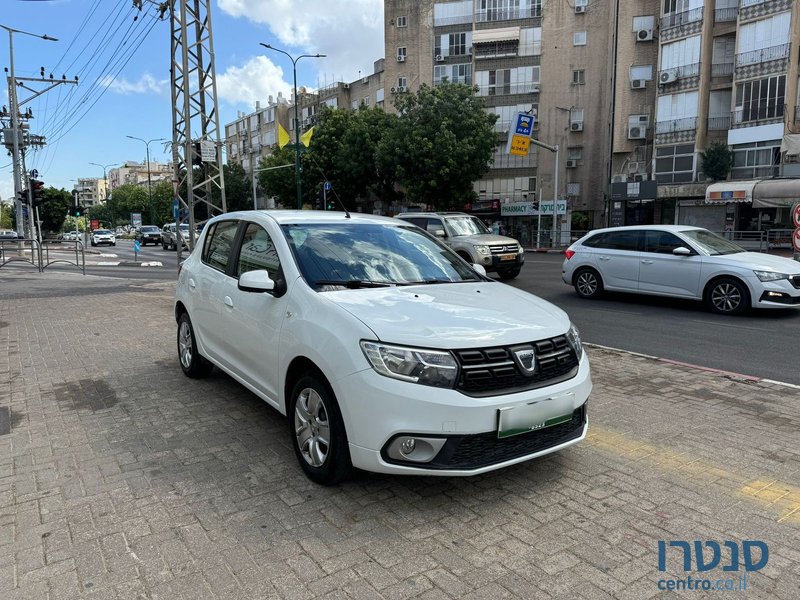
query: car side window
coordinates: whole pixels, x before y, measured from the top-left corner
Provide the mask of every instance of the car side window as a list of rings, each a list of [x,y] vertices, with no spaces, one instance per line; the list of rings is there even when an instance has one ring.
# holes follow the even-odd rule
[[[443,223],[440,219],[432,218],[427,218],[427,226],[426,230],[432,234],[437,230],[446,231]]]
[[[411,217],[413,218],[402,219],[413,224],[425,230],[427,219],[424,217]]]
[[[214,228],[207,237],[202,257],[202,261],[209,266],[224,273],[226,272],[238,228],[238,221],[221,221],[216,223]]]
[[[639,251],[640,246],[639,242],[641,235],[641,231],[635,231],[626,230],[622,231],[609,232],[609,238],[605,247],[609,249],[632,251]]]
[[[254,223],[249,223],[243,236],[238,260],[237,277],[249,271],[256,270],[266,270],[273,280],[278,280],[280,271],[280,262],[277,251],[270,236],[264,228]]]
[[[673,250],[682,246],[687,246],[687,244],[670,232],[658,231],[645,231],[645,240],[644,251],[654,253],[672,254]]]
[[[609,238],[610,234],[608,233],[598,233],[583,242],[581,245],[593,248],[608,248],[607,242]]]

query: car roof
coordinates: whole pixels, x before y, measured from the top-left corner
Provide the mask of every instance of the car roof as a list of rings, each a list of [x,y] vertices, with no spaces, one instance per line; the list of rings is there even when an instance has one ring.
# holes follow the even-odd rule
[[[344,212],[336,211],[296,210],[251,210],[226,213],[215,217],[215,221],[220,219],[229,218],[250,219],[254,216],[270,218],[280,225],[289,224],[312,223],[364,223],[398,225],[398,221],[393,218],[362,213],[351,212],[348,220]]]
[[[408,212],[399,214],[394,216],[401,218],[406,217],[445,216],[463,216],[470,217],[475,215],[470,215],[466,213],[454,211],[444,211],[442,212]]]
[[[693,230],[704,230],[704,228],[686,225],[672,225],[666,224],[664,225],[641,225],[625,226],[596,229],[589,232],[589,234],[594,234],[604,232],[634,230],[652,230],[674,232],[679,232]]]

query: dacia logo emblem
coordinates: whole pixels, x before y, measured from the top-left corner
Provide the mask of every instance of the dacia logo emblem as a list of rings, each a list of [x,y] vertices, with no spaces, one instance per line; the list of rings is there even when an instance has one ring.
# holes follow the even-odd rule
[[[519,346],[510,349],[515,363],[519,368],[523,375],[530,377],[534,375],[536,368],[536,361],[535,352],[532,346],[528,345],[524,346]]]

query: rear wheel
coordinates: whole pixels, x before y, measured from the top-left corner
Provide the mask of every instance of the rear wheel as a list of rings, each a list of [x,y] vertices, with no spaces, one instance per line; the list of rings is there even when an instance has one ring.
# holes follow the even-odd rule
[[[713,282],[707,288],[705,297],[706,303],[712,312],[719,314],[735,315],[744,313],[750,307],[750,298],[749,293],[745,285],[739,280],[732,278],[723,278]]]
[[[509,269],[498,272],[499,277],[503,280],[510,280],[516,278],[519,274],[521,272],[521,268],[517,267],[518,268]]]
[[[180,365],[185,375],[191,378],[201,378],[206,376],[213,370],[213,365],[198,353],[192,324],[190,319],[188,313],[183,313],[180,318],[178,323],[177,342]]]
[[[595,298],[601,294],[603,290],[603,284],[600,275],[594,269],[584,268],[576,272],[573,278],[574,287],[577,293],[580,297],[588,299]]]
[[[344,425],[338,405],[332,391],[326,383],[316,374],[310,373],[301,378],[295,385],[291,393],[287,416],[294,449],[301,467],[309,479],[321,485],[333,485],[345,479],[352,469]]]

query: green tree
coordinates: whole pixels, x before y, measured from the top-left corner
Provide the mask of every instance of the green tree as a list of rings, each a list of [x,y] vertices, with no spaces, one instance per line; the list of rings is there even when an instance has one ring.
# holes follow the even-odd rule
[[[488,171],[497,142],[493,127],[498,115],[485,112],[482,100],[477,96],[474,88],[462,84],[444,83],[434,87],[422,85],[417,93],[404,94],[397,97],[395,104],[399,114],[397,126],[393,130],[393,134],[381,140],[378,147],[380,165],[394,164],[398,181],[414,201],[433,205],[439,209],[461,204],[473,198],[473,183]]]
[[[228,211],[248,210],[253,208],[252,187],[252,181],[240,164],[226,164],[223,168],[224,179],[226,194],[226,203]],[[219,192],[218,189],[214,197],[218,197]]]
[[[727,179],[733,164],[733,153],[729,147],[724,143],[720,142],[715,142],[708,147],[701,155],[702,165],[702,169],[706,176],[716,181]]]
[[[53,187],[49,187],[42,190],[43,203],[38,209],[41,222],[42,234],[56,232],[61,230],[69,210],[72,205],[72,194],[68,191],[64,189],[57,189]]]
[[[293,167],[295,160],[295,149],[288,146],[277,149],[269,156],[262,159],[259,164],[259,168],[292,166],[259,172],[258,177],[260,185],[265,194],[270,197],[276,197],[278,204],[288,208],[297,209],[297,201],[295,172]],[[304,150],[301,154],[302,176],[302,199],[304,205],[313,206],[319,189],[320,175],[310,159],[308,151]]]
[[[13,216],[15,209],[15,205],[13,201],[5,200],[0,200],[0,229],[13,229]]]
[[[125,184],[114,189],[110,197],[106,202],[108,208],[114,225],[131,223],[131,213],[141,213],[144,224],[148,224],[149,216],[149,212],[148,193],[146,188],[131,184]]]

